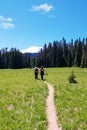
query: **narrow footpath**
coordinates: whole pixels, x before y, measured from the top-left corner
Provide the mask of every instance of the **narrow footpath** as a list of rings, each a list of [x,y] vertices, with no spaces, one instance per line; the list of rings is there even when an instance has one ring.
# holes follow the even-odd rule
[[[54,89],[53,88],[48,82],[44,81],[44,82],[48,87],[49,92],[46,103],[46,110],[48,123],[47,130],[63,130],[59,127],[58,126],[57,117],[56,110],[54,104]]]

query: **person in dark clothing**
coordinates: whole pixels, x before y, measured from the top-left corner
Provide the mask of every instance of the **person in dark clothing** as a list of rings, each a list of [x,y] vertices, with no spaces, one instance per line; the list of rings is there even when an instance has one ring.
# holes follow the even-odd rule
[[[44,67],[42,65],[40,69],[41,80],[43,80],[44,74]]]
[[[35,79],[38,79],[38,74],[39,70],[37,66],[35,66],[34,71]]]

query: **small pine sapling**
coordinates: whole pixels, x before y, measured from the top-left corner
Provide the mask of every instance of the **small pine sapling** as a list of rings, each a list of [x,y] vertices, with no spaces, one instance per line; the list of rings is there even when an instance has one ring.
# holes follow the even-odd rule
[[[75,81],[76,76],[75,76],[73,71],[72,71],[68,79],[69,82],[72,83],[77,83],[76,79]]]

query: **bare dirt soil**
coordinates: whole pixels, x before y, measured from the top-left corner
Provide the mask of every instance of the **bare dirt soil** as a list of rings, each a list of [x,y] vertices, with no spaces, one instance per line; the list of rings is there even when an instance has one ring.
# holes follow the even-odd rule
[[[57,117],[56,110],[54,104],[54,89],[53,88],[48,82],[44,81],[44,82],[48,87],[49,92],[46,102],[46,110],[48,123],[47,128],[47,130],[62,130],[58,125]]]

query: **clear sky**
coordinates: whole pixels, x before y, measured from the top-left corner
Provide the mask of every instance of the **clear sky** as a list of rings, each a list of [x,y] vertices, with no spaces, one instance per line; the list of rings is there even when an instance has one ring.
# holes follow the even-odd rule
[[[2,49],[4,47],[8,47],[9,49],[13,47],[15,47],[20,50],[23,50],[32,47],[32,46],[41,47],[46,43],[47,44],[50,42],[54,43],[52,42],[55,40],[59,40],[59,41],[64,37],[68,43],[73,37],[73,39],[82,38],[84,37],[85,39],[87,36],[87,0],[0,0],[0,49]]]

